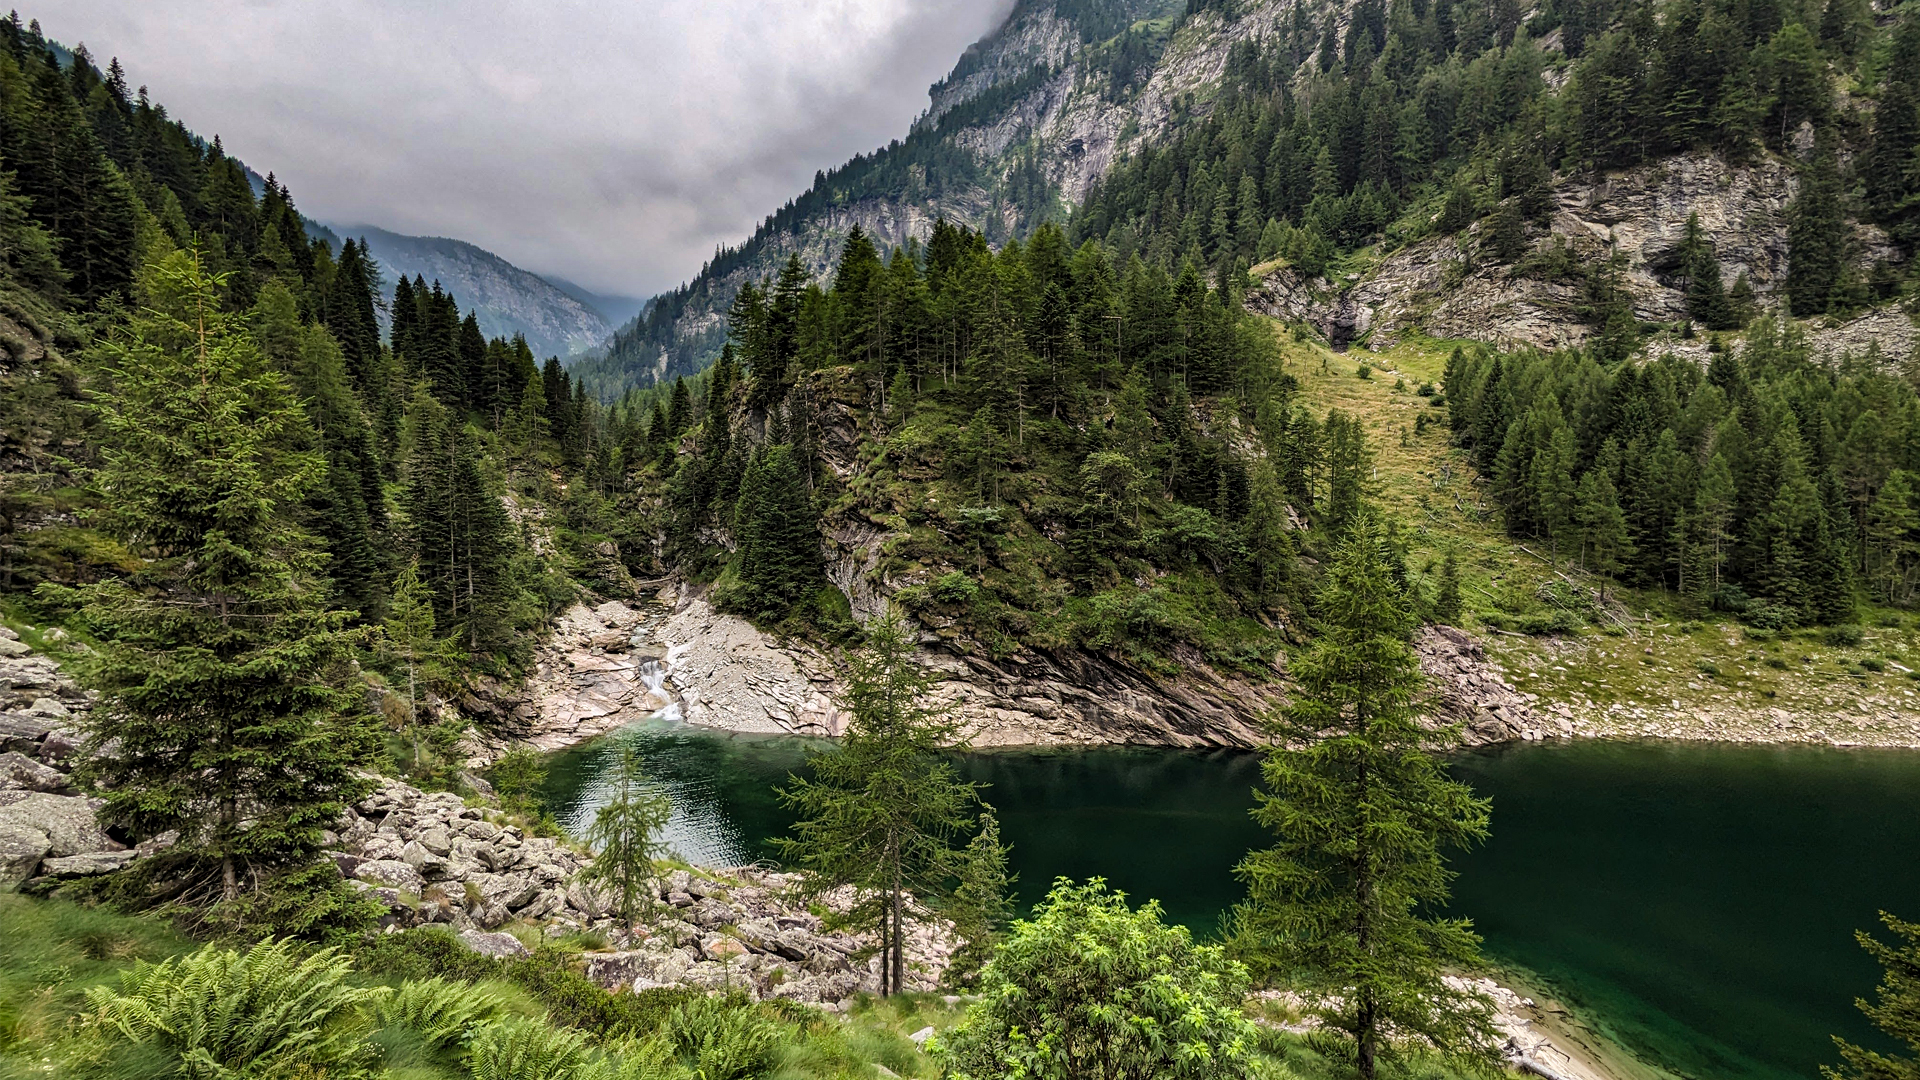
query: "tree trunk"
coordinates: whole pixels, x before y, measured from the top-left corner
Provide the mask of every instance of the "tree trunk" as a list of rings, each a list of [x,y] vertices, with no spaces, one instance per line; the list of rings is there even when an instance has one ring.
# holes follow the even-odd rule
[[[892,930],[893,936],[892,959],[893,966],[892,985],[892,992],[896,994],[902,992],[904,980],[904,958],[903,954],[904,938],[902,922],[903,907],[902,898],[902,889],[896,860],[895,868],[896,872],[892,900]]]
[[[1355,989],[1360,1004],[1356,1012],[1357,1064],[1360,1080],[1375,1080],[1379,1018],[1372,986],[1363,983]],[[1365,829],[1362,825],[1359,850],[1356,855],[1356,946],[1363,958],[1371,955],[1371,910],[1374,900],[1370,854],[1365,847]],[[1358,803],[1364,809],[1369,799],[1369,770],[1364,758],[1357,773]],[[1360,730],[1364,731],[1367,724],[1366,714],[1363,709],[1360,721]]]

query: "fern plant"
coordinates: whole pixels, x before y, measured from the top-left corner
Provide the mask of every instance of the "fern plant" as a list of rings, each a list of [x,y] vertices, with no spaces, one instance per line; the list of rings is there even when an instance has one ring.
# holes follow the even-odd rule
[[[193,1080],[271,1080],[282,1077],[323,1075],[338,1080],[367,1075],[369,1048],[364,1036],[363,1007],[387,993],[382,989],[358,989],[345,985],[350,963],[330,948],[306,955],[294,941],[267,939],[242,952],[209,946],[191,955],[157,964],[141,964],[120,975],[118,994],[105,987],[90,988],[87,997],[94,1014],[93,1030],[110,1043],[133,1044],[172,1065],[172,1075]]]
[[[401,1028],[410,1032],[432,1051],[445,1052],[462,1044],[481,1026],[497,1018],[502,1010],[502,1002],[492,994],[471,986],[433,978],[406,982],[376,1005],[375,1017],[382,1028]]]
[[[539,1020],[520,1019],[492,1023],[478,1029],[473,1036],[469,1059],[471,1080],[580,1080],[587,1061],[584,1036],[577,1031],[555,1028]]]
[[[738,1000],[699,998],[684,1003],[669,1016],[663,1032],[681,1054],[692,1059],[694,1071],[705,1080],[745,1080],[765,1074],[774,1065],[778,1028],[749,1004]]]

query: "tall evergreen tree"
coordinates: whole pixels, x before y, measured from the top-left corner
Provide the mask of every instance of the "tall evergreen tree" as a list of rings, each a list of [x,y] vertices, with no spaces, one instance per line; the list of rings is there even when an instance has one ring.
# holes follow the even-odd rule
[[[1848,229],[1835,155],[1823,133],[1820,146],[1802,176],[1799,190],[1788,209],[1789,266],[1785,286],[1792,314],[1802,317],[1825,313],[1834,304],[1848,255]]]
[[[141,558],[137,570],[76,591],[100,644],[81,665],[82,678],[105,699],[89,720],[89,775],[104,794],[103,820],[143,838],[178,829],[181,848],[209,870],[221,899],[236,900],[246,882],[269,868],[303,864],[320,851],[321,835],[370,785],[360,767],[370,749],[370,734],[346,679],[356,635],[345,628],[347,613],[324,606],[315,542],[295,524],[298,504],[325,476],[320,455],[288,449],[305,422],[285,377],[271,370],[241,319],[222,310],[218,280],[193,255],[174,253],[145,270],[140,284],[146,302],[125,333],[104,343],[110,387],[95,403],[101,451],[92,482],[104,499],[94,523]]]
[[[942,755],[960,741],[960,727],[929,698],[934,680],[917,664],[913,640],[900,616],[890,611],[871,626],[865,645],[847,659],[845,705],[852,717],[838,748],[809,756],[811,777],[793,776],[781,799],[799,816],[791,837],[777,841],[787,859],[805,873],[805,891],[815,895],[850,884],[859,899],[848,917],[860,926],[877,930],[882,946],[882,990],[889,995],[905,989],[904,945],[907,925],[930,916],[909,898],[932,899],[944,894],[957,865],[954,844],[979,804],[976,785],[961,780]]]
[[[599,808],[585,838],[596,855],[582,876],[614,891],[617,913],[630,929],[645,915],[653,896],[648,880],[654,872],[655,861],[668,852],[660,838],[672,815],[669,797],[651,787],[638,752],[631,744],[623,744],[616,750],[615,765],[606,779],[612,789],[609,801]]]
[[[766,620],[783,619],[825,583],[820,535],[816,516],[790,446],[778,443],[757,453],[742,479],[734,527],[737,550],[734,566],[738,584],[724,599],[725,606]]]
[[[1920,924],[1908,923],[1882,911],[1881,920],[1896,936],[1897,945],[1887,945],[1863,931],[1856,932],[1856,940],[1885,970],[1875,1003],[1858,998],[1855,1005],[1892,1042],[1903,1043],[1908,1054],[1900,1057],[1833,1037],[1844,1064],[1838,1068],[1823,1066],[1821,1071],[1826,1080],[1920,1080]]]
[[[1465,920],[1434,917],[1449,893],[1443,849],[1471,845],[1487,836],[1489,804],[1448,776],[1428,750],[1437,733],[1419,723],[1420,668],[1408,639],[1415,621],[1384,533],[1369,513],[1353,526],[1339,546],[1316,603],[1325,631],[1294,668],[1298,695],[1277,717],[1254,817],[1277,836],[1277,846],[1249,854],[1236,868],[1249,897],[1234,913],[1234,941],[1252,960],[1299,980],[1324,1025],[1350,1040],[1360,1077],[1373,1080],[1383,1057],[1413,1036],[1464,1057],[1491,1062],[1497,1050],[1489,1000],[1444,981],[1446,969],[1476,964],[1478,939]]]

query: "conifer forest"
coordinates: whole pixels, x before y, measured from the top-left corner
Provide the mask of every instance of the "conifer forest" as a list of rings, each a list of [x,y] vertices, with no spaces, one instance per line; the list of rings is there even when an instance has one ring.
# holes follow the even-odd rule
[[[0,17],[0,1078],[732,1080],[1548,1077],[1552,1080],[1889,1080],[1920,1075],[1920,767],[1920,8],[1914,0],[1013,0],[1000,4],[632,5],[633,10],[343,9],[334,27],[300,5],[168,11],[114,0]],[[613,327],[597,346],[560,357],[578,326]],[[366,14],[365,54],[325,45]],[[402,241],[433,273],[383,264]]]

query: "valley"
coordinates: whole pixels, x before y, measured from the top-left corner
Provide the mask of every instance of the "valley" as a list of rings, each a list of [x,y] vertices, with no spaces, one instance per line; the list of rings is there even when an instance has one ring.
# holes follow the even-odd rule
[[[925,112],[894,141],[830,169],[674,290],[643,302],[595,294],[459,240],[312,223],[279,173],[260,174],[93,55],[12,14],[0,22],[0,1076],[366,1077],[370,1080],[1081,1080],[1543,1076],[1551,1080],[1882,1080],[1872,1053],[1915,1053],[1912,987],[1920,683],[1920,14],[1911,1],[1020,0],[930,89]],[[459,59],[450,69],[564,105],[578,86]],[[668,184],[689,217],[711,211],[719,176]]]

